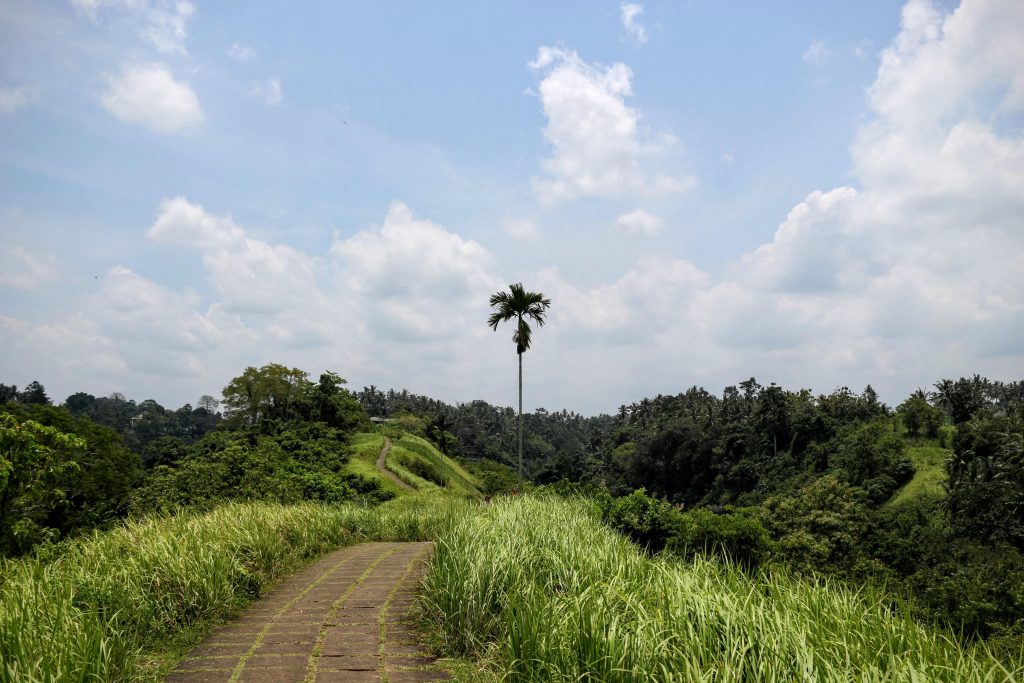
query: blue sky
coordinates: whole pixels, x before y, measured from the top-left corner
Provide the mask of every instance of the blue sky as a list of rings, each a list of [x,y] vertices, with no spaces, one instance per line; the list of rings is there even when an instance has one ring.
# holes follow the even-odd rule
[[[1024,192],[1024,11],[1017,2],[910,3],[304,3],[300,6],[148,0],[10,1],[0,10],[0,382],[42,381],[57,400],[76,390],[123,393],[175,405],[218,390],[247,365],[279,361],[311,371],[336,370],[356,385],[395,386],[448,399],[512,403],[516,370],[509,332],[486,329],[487,294],[516,280],[553,298],[551,318],[527,356],[527,406],[595,413],[646,396],[702,385],[713,391],[751,376],[822,392],[872,383],[892,403],[942,377],[976,372],[1016,380],[1024,363]]]

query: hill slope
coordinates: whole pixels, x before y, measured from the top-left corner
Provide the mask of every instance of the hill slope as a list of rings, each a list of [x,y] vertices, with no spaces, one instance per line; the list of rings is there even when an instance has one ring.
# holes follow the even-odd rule
[[[387,455],[385,461],[388,470],[412,487],[412,492],[447,491],[461,495],[482,496],[482,484],[456,462],[439,451],[426,439],[407,434],[391,437],[392,446]],[[411,492],[403,490],[376,468],[376,461],[385,443],[384,434],[374,432],[356,434],[353,439],[354,453],[346,465],[346,471],[379,481],[384,488],[395,495],[407,495]]]

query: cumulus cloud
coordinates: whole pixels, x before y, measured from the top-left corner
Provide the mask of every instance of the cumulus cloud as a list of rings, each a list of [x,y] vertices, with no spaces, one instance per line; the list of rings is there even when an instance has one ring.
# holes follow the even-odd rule
[[[664,226],[663,221],[659,218],[643,209],[639,208],[621,215],[617,218],[616,223],[617,227],[623,232],[628,235],[635,236],[651,236],[659,234]]]
[[[250,91],[250,95],[262,99],[269,105],[277,105],[281,103],[283,96],[280,79],[274,78],[262,83],[255,84]]]
[[[200,124],[204,117],[197,96],[188,83],[176,80],[166,66],[156,63],[125,65],[120,75],[109,79],[107,92],[102,96],[102,104],[114,116],[124,122],[143,125],[159,133],[168,134],[183,132]]]
[[[0,114],[11,114],[27,106],[32,101],[32,90],[26,86],[16,87],[8,87],[0,86]]]
[[[496,283],[489,271],[494,265],[492,256],[483,246],[472,240],[467,240],[435,223],[416,217],[406,204],[396,203],[390,207],[383,223],[379,228],[362,230],[348,238],[336,240],[331,249],[346,289],[364,300],[369,320],[383,330],[412,339],[450,338],[464,330],[467,323],[466,310],[476,310]]]
[[[250,313],[276,313],[294,305],[295,301],[316,297],[319,292],[316,282],[317,263],[315,258],[284,244],[273,245],[247,237],[245,231],[228,216],[210,215],[202,206],[191,203],[184,197],[162,201],[157,219],[147,232],[149,237],[158,242],[191,247],[200,251],[209,281],[220,297],[220,302],[227,311]]]
[[[552,148],[552,156],[543,162],[544,175],[533,182],[542,201],[550,205],[582,196],[624,197],[659,192],[679,192],[693,186],[694,178],[678,177],[649,171],[642,163],[673,146],[674,138],[666,134],[653,141],[643,141],[639,131],[640,112],[625,102],[632,95],[631,70],[623,63],[607,66],[584,62],[575,51],[550,47],[541,47],[536,58],[528,66],[544,75],[539,87],[539,95],[547,122],[543,135]]]
[[[851,148],[858,185],[811,193],[779,226],[772,241],[743,256],[724,279],[702,295],[698,309],[710,337],[720,343],[757,345],[772,354],[791,354],[788,372],[797,377],[847,373],[876,378],[904,378],[904,385],[932,381],[934,373],[974,372],[1024,362],[1019,333],[1024,316],[1024,235],[1019,227],[1024,208],[1024,136],[1003,120],[1024,112],[1024,48],[1016,38],[1024,28],[1024,7],[1014,2],[968,3],[948,15],[924,0],[913,0],[904,7],[900,34],[882,53],[878,75],[868,94],[874,118],[860,130]]]
[[[54,280],[58,277],[59,271],[58,261],[52,253],[41,253],[27,249],[19,245],[0,245],[0,286],[26,290],[34,289],[43,284]]]
[[[621,19],[624,27],[629,35],[638,43],[643,44],[648,41],[648,36],[645,28],[638,20],[639,15],[643,13],[643,8],[640,4],[626,3],[621,4]]]

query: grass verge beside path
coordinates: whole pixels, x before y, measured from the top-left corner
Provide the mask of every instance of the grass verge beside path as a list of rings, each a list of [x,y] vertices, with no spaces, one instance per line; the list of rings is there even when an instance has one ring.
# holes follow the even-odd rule
[[[157,673],[147,666],[154,654],[173,645],[186,632],[196,641],[211,624],[234,614],[270,584],[328,550],[367,540],[396,541],[431,540],[476,510],[476,504],[461,499],[409,496],[372,508],[307,504],[292,506],[262,503],[229,504],[203,515],[187,514],[135,522],[72,542],[50,563],[31,558],[5,562],[0,568],[0,683],[51,681],[151,681]]]
[[[632,544],[600,524],[584,503],[524,497],[497,501],[479,515],[469,517],[440,535],[426,580],[425,610],[444,653],[485,659],[510,682],[601,680],[608,683],[645,681],[907,681],[987,682],[1020,680],[1024,671],[1010,672],[984,649],[960,646],[947,632],[926,628],[903,614],[892,614],[883,597],[825,584],[814,586],[773,569],[752,577],[735,568],[702,558],[687,562],[647,558]]]

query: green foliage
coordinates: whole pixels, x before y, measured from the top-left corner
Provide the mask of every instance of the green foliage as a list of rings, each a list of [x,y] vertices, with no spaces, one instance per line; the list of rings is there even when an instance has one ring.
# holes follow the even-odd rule
[[[13,424],[30,422],[49,428],[40,433],[42,450],[16,467],[14,473],[22,493],[17,495],[9,488],[6,496],[0,495],[0,516],[7,522],[0,522],[0,529],[8,524],[17,525],[20,531],[0,542],[0,553],[22,553],[38,541],[59,539],[82,530],[106,524],[122,516],[127,511],[131,490],[140,477],[139,457],[124,448],[117,434],[88,420],[74,418],[66,409],[40,404],[21,405],[10,403],[0,409],[6,421]],[[58,434],[73,436],[71,441],[50,442],[46,440]],[[68,443],[78,444],[69,448]]]
[[[218,432],[209,434],[188,449],[188,454],[173,466],[156,466],[134,496],[133,509],[140,514],[155,510],[172,510],[185,507],[209,509],[221,502],[232,500],[262,500],[286,503],[314,500],[325,502],[356,500],[378,502],[393,497],[379,482],[344,471],[349,452],[346,434],[323,423],[286,422],[275,423],[276,433],[264,435],[242,432]]]
[[[0,413],[0,552],[7,554],[23,552],[45,538],[52,538],[59,533],[46,525],[48,515],[67,502],[67,492],[63,485],[68,471],[79,471],[79,463],[74,459],[85,447],[85,442],[65,433],[32,420],[20,421],[10,414]]]
[[[1014,414],[997,416],[979,415],[958,426],[953,442],[954,455],[948,462],[950,492],[948,502],[954,528],[963,536],[985,540],[1005,541],[1024,551],[1024,404]]]
[[[864,494],[832,475],[818,479],[802,488],[792,497],[779,496],[768,499],[763,506],[762,521],[774,537],[786,559],[797,569],[819,571],[826,570],[837,571],[854,564],[858,558],[862,541],[868,528],[868,511]]]
[[[891,422],[877,420],[869,423],[844,429],[827,447],[830,452],[828,461],[831,469],[839,474],[844,481],[864,489],[871,501],[877,505],[888,499],[902,483],[906,482],[913,476],[914,468],[912,461],[904,455],[904,442],[893,432]]]
[[[369,426],[368,416],[355,397],[341,387],[346,381],[333,372],[324,372],[315,384],[307,380],[308,372],[272,363],[259,368],[247,367],[241,376],[233,378],[223,390],[225,414],[236,423],[256,427],[268,421],[287,421],[304,420],[324,423],[334,428],[349,432]]]
[[[664,548],[671,537],[677,533],[679,525],[679,514],[672,506],[661,500],[648,496],[644,490],[640,489],[629,495],[609,500],[604,513],[604,520],[612,528],[627,536],[649,551],[656,552]]]
[[[487,657],[507,681],[601,681],[609,683],[640,681],[848,681],[922,680],[956,682],[1010,680],[1024,672],[1010,673],[985,650],[959,646],[950,633],[924,627],[906,614],[890,611],[883,596],[826,585],[814,586],[775,569],[750,576],[737,568],[697,556],[685,563],[648,557],[590,517],[586,503],[520,497],[495,502],[480,514],[468,517],[440,536],[425,583],[427,615],[445,654]]]
[[[487,459],[471,461],[463,459],[458,463],[479,482],[482,493],[489,496],[512,492],[520,488],[515,471],[506,465]]]
[[[897,408],[897,412],[908,435],[913,437],[923,432],[929,438],[937,438],[945,417],[942,411],[930,405],[924,392],[919,389]]]
[[[769,560],[775,552],[775,546],[767,530],[758,518],[756,510],[737,509],[718,514],[706,509],[694,509],[681,514],[673,535],[666,544],[666,550],[683,557],[688,557],[700,552],[716,555],[746,567],[755,567]]]

